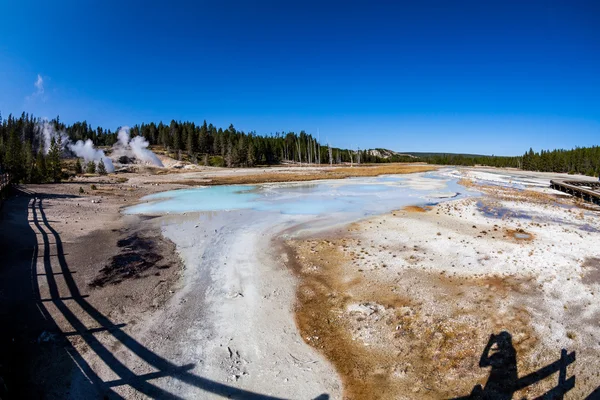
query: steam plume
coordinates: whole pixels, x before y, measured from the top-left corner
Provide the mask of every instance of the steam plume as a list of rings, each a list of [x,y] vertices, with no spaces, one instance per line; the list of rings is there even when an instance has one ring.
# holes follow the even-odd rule
[[[147,148],[150,143],[141,136],[137,136],[132,139],[130,139],[129,127],[124,126],[118,132],[118,140],[115,146],[116,152],[123,153],[126,155],[131,154],[138,159],[144,162],[157,166],[163,167],[162,163],[154,153]]]
[[[73,144],[69,144],[69,149],[78,157],[83,158],[86,163],[92,161],[97,164],[102,160],[106,168],[106,171],[110,173],[114,171],[114,167],[111,159],[107,157],[103,151],[95,148],[92,141],[88,139],[84,142],[80,140]]]
[[[65,148],[69,143],[69,139],[67,134],[63,131],[57,131],[54,126],[54,124],[52,124],[48,121],[43,121],[43,123],[37,125],[37,129],[41,130],[44,141],[44,151],[46,154],[49,152],[52,138],[58,143],[60,138],[62,148],[61,150]]]

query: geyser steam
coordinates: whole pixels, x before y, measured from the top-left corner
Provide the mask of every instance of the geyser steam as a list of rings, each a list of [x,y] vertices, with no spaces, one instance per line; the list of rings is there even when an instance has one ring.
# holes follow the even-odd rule
[[[44,153],[46,154],[49,152],[52,138],[54,138],[57,144],[60,142],[61,146],[61,151],[68,145],[70,141],[67,134],[63,131],[57,131],[52,123],[46,120],[39,124],[38,122],[36,129],[41,132],[44,139]]]
[[[114,146],[116,153],[121,153],[125,155],[129,155],[131,154],[136,158],[144,162],[157,166],[163,167],[162,163],[154,153],[148,149],[149,143],[143,136],[137,136],[132,139],[130,139],[129,127],[124,126],[118,132],[118,141]]]
[[[97,164],[102,160],[106,168],[106,171],[110,173],[114,171],[114,167],[111,159],[107,157],[103,151],[95,148],[92,141],[88,139],[84,142],[80,140],[73,144],[69,144],[68,146],[71,151],[76,154],[77,157],[83,158],[86,163],[92,161]]]
[[[54,124],[48,121],[43,121],[42,123],[37,125],[37,129],[41,132],[44,139],[44,151],[47,155],[51,146],[51,142],[53,137],[57,144],[60,143],[61,147],[61,151],[65,148],[67,148],[73,152],[78,158],[83,158],[86,163],[92,161],[97,164],[102,160],[106,168],[107,173],[114,172],[114,167],[110,158],[107,157],[103,151],[95,148],[91,140],[87,139],[85,143],[80,140],[73,144],[71,142],[66,133],[67,132],[56,130]]]
[[[52,139],[59,143],[59,137],[62,150],[67,148],[78,157],[84,159],[85,163],[92,161],[97,165],[102,160],[108,173],[114,172],[114,166],[111,159],[105,155],[104,151],[96,148],[90,138],[85,141],[79,140],[74,144],[70,141],[66,132],[56,130],[54,124],[48,121],[44,121],[37,125],[37,129],[41,132],[44,139],[44,150],[46,154],[49,152]],[[118,132],[118,141],[113,147],[113,156],[117,156],[125,155],[129,157],[134,157],[143,162],[156,166],[163,167],[163,165],[156,155],[148,149],[149,142],[141,136],[137,136],[132,139],[130,138],[129,127],[122,127]]]

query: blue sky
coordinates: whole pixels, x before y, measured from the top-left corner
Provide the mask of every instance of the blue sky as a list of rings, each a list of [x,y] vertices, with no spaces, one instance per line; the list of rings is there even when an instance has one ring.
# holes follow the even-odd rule
[[[225,127],[232,123],[239,129],[261,133],[304,129],[339,147],[384,147],[402,151],[443,151],[508,155],[521,154],[529,148],[565,148],[600,144],[600,1],[493,1],[292,1],[136,2],[118,1],[38,2],[1,0],[0,49],[0,110],[3,116],[27,111],[46,118],[58,115],[68,123],[83,120],[109,128],[151,121],[189,120],[210,122]]]

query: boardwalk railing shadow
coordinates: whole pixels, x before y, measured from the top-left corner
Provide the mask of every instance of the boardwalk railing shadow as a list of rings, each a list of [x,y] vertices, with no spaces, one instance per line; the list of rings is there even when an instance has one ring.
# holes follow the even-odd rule
[[[71,346],[66,349],[99,395],[105,398],[122,398],[113,388],[126,385],[151,398],[170,399],[181,399],[179,395],[173,394],[150,381],[163,377],[170,377],[210,393],[232,399],[265,400],[277,400],[281,398],[261,394],[237,388],[196,375],[191,372],[195,364],[177,365],[147,348],[122,329],[124,325],[113,322],[88,302],[77,286],[66,260],[61,237],[50,223],[44,210],[44,195],[28,192],[31,198],[29,205],[29,218],[31,227],[40,238],[42,243],[36,250],[33,259],[43,258],[43,273],[39,274],[35,271],[36,265],[32,262],[32,281],[38,304],[51,302],[65,320],[73,327],[75,331],[64,333],[70,336],[78,335],[85,343],[119,378],[111,381],[103,381],[94,371],[84,358]],[[157,371],[138,375],[117,358],[94,334],[101,331],[107,332],[131,353],[139,358]],[[72,302],[85,313],[100,327],[89,328],[73,311]],[[39,275],[45,276],[50,298],[41,298],[38,280]],[[66,287],[69,293],[61,296],[57,279],[64,279],[60,288]],[[39,307],[47,319],[53,319],[44,306]],[[326,393],[317,398],[323,400],[329,398]],[[54,268],[58,268],[59,272],[55,272]]]
[[[561,349],[561,355],[559,359],[525,376],[519,378],[517,367],[517,356],[510,333],[503,331],[497,335],[492,334],[481,356],[479,364],[480,367],[491,367],[490,375],[484,387],[476,385],[468,396],[460,397],[453,400],[466,399],[482,399],[507,400],[512,399],[515,392],[541,381],[558,372],[558,381],[556,386],[537,399],[562,399],[565,393],[574,388],[575,384],[575,375],[567,379],[567,367],[575,361],[575,352],[568,353],[565,349]]]

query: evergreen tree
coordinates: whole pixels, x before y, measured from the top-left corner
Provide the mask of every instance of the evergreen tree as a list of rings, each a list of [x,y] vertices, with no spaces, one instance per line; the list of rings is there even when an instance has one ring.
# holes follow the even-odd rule
[[[209,151],[208,140],[208,129],[206,120],[204,120],[204,124],[200,127],[198,139],[198,151],[201,153],[206,153]]]
[[[233,167],[234,159],[234,149],[233,144],[231,140],[229,140],[227,146],[227,153],[225,159],[227,167]]]
[[[191,129],[187,129],[187,133],[186,148],[187,151],[190,156],[196,152],[197,150],[197,138],[196,134],[194,130],[190,128]]]
[[[255,148],[252,140],[250,140],[248,144],[247,153],[247,164],[249,167],[253,167],[256,163],[256,161]]]
[[[173,147],[176,152],[180,150],[182,150],[183,146],[182,140],[182,136],[180,128],[177,123],[173,120],[171,122],[170,128],[170,132],[173,139]]]
[[[10,136],[6,152],[5,161],[7,171],[12,175],[14,180],[18,182],[22,180],[24,176],[22,143],[17,132],[13,129]]]
[[[23,178],[24,182],[33,182],[35,177],[37,176],[36,166],[31,146],[31,142],[26,141],[22,148],[23,152],[23,156],[22,158],[24,162],[24,176]]]
[[[98,174],[102,175],[106,175],[107,173],[107,171],[104,163],[102,159],[98,162],[97,169]]]
[[[60,146],[61,140],[59,136],[58,142],[53,136],[50,143],[50,147],[47,158],[48,158],[48,177],[50,181],[55,182],[60,181],[61,171],[61,162],[60,158],[62,150]]]
[[[86,165],[86,173],[90,174],[94,174],[96,171],[96,165],[93,161],[89,161]]]
[[[75,170],[76,174],[82,174],[83,171],[81,162],[79,158],[77,158],[75,166]]]
[[[46,158],[44,152],[44,147],[42,142],[39,149],[36,157],[36,161],[37,177],[36,181],[40,183],[46,181],[48,174],[46,166]]]

